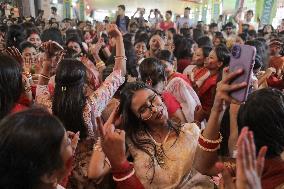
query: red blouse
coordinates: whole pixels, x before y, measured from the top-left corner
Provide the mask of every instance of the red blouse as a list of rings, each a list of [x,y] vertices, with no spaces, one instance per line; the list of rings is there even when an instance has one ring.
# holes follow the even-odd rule
[[[202,107],[204,111],[209,112],[211,109],[213,105],[214,101],[215,93],[217,85],[217,76],[219,75],[215,74],[217,75],[209,76],[200,87],[198,91],[198,95],[201,102]]]
[[[170,116],[172,116],[177,110],[181,108],[180,104],[172,94],[168,92],[163,92],[162,95],[161,95],[167,108],[169,115]]]

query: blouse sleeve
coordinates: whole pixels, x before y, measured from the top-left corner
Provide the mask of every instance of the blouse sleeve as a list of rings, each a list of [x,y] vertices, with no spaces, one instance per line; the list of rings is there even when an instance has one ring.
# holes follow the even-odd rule
[[[110,74],[98,89],[91,94],[88,98],[89,105],[93,112],[93,115],[96,117],[100,116],[102,112],[105,108],[113,96],[120,86],[124,83],[125,79],[121,74],[121,71],[115,70]]]
[[[52,112],[52,103],[51,96],[48,89],[48,85],[37,85],[36,90],[36,103],[43,106],[47,108],[49,112]]]

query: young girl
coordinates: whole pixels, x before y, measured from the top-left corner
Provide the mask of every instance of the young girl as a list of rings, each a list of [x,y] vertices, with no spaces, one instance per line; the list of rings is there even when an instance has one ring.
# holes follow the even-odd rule
[[[204,46],[206,47],[201,47],[196,49],[193,56],[192,63],[194,65],[190,65],[184,70],[183,74],[187,75],[192,84],[192,85],[195,89],[200,87],[207,78],[209,77],[210,73],[206,67],[204,67],[204,63],[206,58],[208,57],[210,52],[213,49],[210,47],[208,47]]]

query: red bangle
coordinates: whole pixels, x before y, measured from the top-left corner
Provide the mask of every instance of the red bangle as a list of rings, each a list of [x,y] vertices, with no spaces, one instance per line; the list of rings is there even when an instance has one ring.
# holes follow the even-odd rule
[[[205,148],[208,149],[214,149],[218,147],[219,145],[219,143],[209,143],[205,141],[201,138],[199,137],[198,141],[199,145],[200,145]]]

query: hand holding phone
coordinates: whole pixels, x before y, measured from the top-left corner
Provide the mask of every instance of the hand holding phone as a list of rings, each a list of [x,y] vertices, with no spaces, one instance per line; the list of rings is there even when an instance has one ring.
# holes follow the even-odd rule
[[[230,58],[229,71],[232,72],[241,69],[243,70],[243,74],[236,78],[230,83],[233,84],[237,84],[245,82],[248,84],[246,87],[240,90],[237,90],[230,93],[231,97],[239,101],[240,102],[245,102],[247,98],[253,72],[253,68],[255,61],[256,50],[255,47],[247,45],[234,45],[232,49],[231,57]]]

